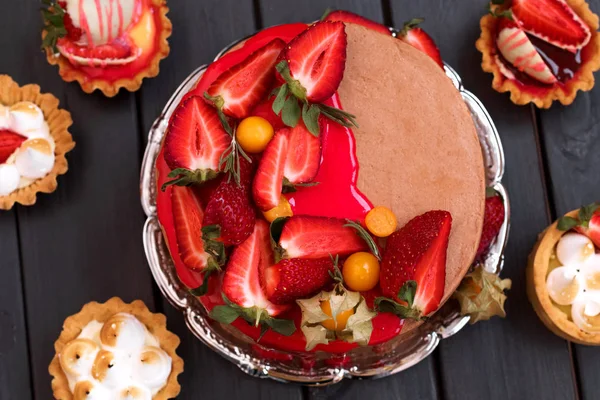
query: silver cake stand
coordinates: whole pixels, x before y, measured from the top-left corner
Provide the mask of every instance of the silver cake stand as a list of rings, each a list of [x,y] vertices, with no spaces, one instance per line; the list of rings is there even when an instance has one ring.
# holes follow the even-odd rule
[[[191,89],[206,70],[206,66],[201,66],[190,74],[175,92],[151,128],[141,170],[141,203],[147,218],[143,232],[143,244],[152,274],[163,295],[176,308],[182,311],[188,328],[202,342],[252,376],[310,385],[326,385],[336,383],[345,378],[355,379],[380,378],[402,371],[420,362],[432,353],[441,340],[456,334],[468,323],[469,318],[460,315],[457,302],[450,300],[424,324],[405,335],[399,336],[383,344],[357,348],[343,355],[334,355],[322,352],[310,353],[289,353],[263,347],[230,326],[222,325],[210,319],[198,299],[189,293],[187,288],[179,281],[176,270],[168,250],[157,218],[156,201],[157,188],[155,170],[155,164],[170,117],[184,95]],[[508,194],[501,182],[504,172],[504,154],[499,136],[492,120],[482,103],[471,93],[463,88],[460,76],[446,63],[445,72],[461,95],[469,109],[477,130],[485,162],[487,185],[497,190],[504,197],[506,212],[504,223],[484,262],[485,269],[498,274],[502,269],[504,258],[503,253],[508,236],[510,213]],[[225,47],[217,56],[216,60],[244,39]]]

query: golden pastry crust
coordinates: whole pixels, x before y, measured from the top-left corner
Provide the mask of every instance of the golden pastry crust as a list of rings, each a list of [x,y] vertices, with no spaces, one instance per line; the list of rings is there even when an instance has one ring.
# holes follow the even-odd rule
[[[81,70],[73,66],[67,58],[59,54],[54,54],[52,50],[48,48],[46,50],[47,61],[52,65],[58,65],[59,69],[59,73],[63,80],[67,82],[77,81],[84,92],[91,93],[98,88],[106,97],[114,97],[122,87],[131,92],[135,92],[141,87],[143,79],[156,77],[159,73],[159,62],[170,54],[170,48],[167,39],[171,36],[172,30],[172,26],[171,22],[167,16],[169,9],[166,4],[166,0],[151,0],[153,6],[159,7],[160,25],[160,35],[158,43],[158,48],[146,68],[136,74],[133,78],[125,79],[125,78],[110,82],[100,78],[91,78]],[[45,35],[45,30],[42,34],[43,39]]]
[[[556,99],[564,105],[568,105],[573,102],[579,90],[588,91],[594,87],[594,72],[600,69],[600,36],[598,32],[599,24],[599,17],[591,11],[585,0],[565,0],[579,17],[581,17],[590,28],[592,35],[590,41],[585,50],[589,57],[580,67],[575,77],[569,80],[563,85],[554,85],[547,88],[539,87],[539,93],[534,93],[522,89],[521,85],[503,75],[495,59],[496,47],[496,41],[495,37],[497,18],[488,14],[480,19],[481,35],[476,44],[476,48],[483,54],[482,69],[493,74],[492,87],[499,92],[510,92],[512,102],[518,105],[533,103],[540,108],[549,108]]]
[[[547,289],[546,282],[549,267],[550,257],[556,245],[560,239],[566,232],[560,231],[557,227],[557,221],[540,234],[539,239],[529,257],[528,265],[526,270],[527,284],[526,284],[528,296],[537,314],[547,328],[557,335],[567,340],[577,343],[587,345],[600,345],[600,334],[594,334],[586,332],[577,327],[574,322],[568,319],[567,315],[556,307],[551,300]],[[578,210],[574,210],[566,215],[576,218],[578,214]]]
[[[0,103],[7,106],[23,101],[28,101],[34,103],[42,110],[51,135],[55,142],[55,163],[53,169],[44,177],[37,180],[25,187],[16,190],[5,196],[0,196],[0,210],[10,210],[16,202],[25,205],[33,205],[36,201],[37,193],[52,193],[57,187],[57,177],[67,172],[68,164],[65,155],[74,148],[75,144],[68,129],[72,124],[70,112],[58,108],[59,100],[53,95],[48,93],[42,94],[38,85],[29,84],[21,87],[7,75],[0,75]]]
[[[161,348],[172,358],[172,368],[166,384],[152,399],[157,400],[167,400],[176,397],[180,391],[180,386],[177,380],[178,375],[183,372],[184,362],[175,352],[180,343],[179,337],[167,330],[166,325],[166,317],[162,314],[151,312],[141,300],[136,300],[131,303],[126,303],[116,296],[103,303],[91,302],[83,306],[80,312],[69,317],[63,322],[63,329],[55,344],[55,354],[49,366],[49,374],[53,376],[52,385],[54,397],[58,400],[73,400],[73,395],[69,388],[68,380],[61,367],[58,355],[66,345],[77,337],[88,323],[94,320],[104,322],[117,313],[122,312],[131,314],[144,324],[150,333],[158,339]]]

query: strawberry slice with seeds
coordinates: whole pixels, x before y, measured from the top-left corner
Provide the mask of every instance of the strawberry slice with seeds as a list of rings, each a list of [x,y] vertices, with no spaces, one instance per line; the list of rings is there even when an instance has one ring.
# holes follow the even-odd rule
[[[340,21],[346,23],[352,23],[360,25],[372,30],[391,36],[391,32],[386,26],[361,16],[351,12],[342,10],[335,10],[326,15],[324,19],[326,21]]]
[[[503,224],[505,215],[505,209],[503,200],[496,192],[492,190],[493,194],[486,198],[483,228],[478,250],[475,259],[480,260],[485,255],[490,246],[496,238]]]
[[[282,53],[282,59],[287,60],[293,82],[288,82],[291,92],[301,100],[306,100],[312,103],[319,103],[331,97],[340,85],[345,67],[347,39],[343,22],[337,21],[321,21],[312,25],[290,42]]]
[[[312,182],[319,171],[321,160],[321,139],[310,133],[301,120],[296,127],[287,131],[289,151],[285,162],[284,171],[284,176],[289,183],[295,184]]]
[[[404,318],[418,319],[431,313],[438,308],[444,293],[447,250],[452,221],[450,213],[443,211],[430,211],[411,220],[405,226],[388,237],[381,265],[380,280],[381,289],[384,296],[376,299],[376,303],[380,311],[394,313]]]
[[[417,19],[413,19],[405,23],[403,29],[398,33],[398,37],[403,41],[409,44],[413,47],[427,54],[431,58],[443,69],[444,65],[438,48],[434,41],[425,31],[417,26],[424,20],[417,17]]]
[[[259,320],[263,311],[270,316],[274,316],[284,311],[288,307],[273,304],[266,297],[260,283],[260,272],[272,264],[273,255],[270,246],[269,226],[265,221],[257,220],[252,234],[240,245],[235,248],[231,254],[223,280],[222,290],[227,299],[232,303],[247,309],[253,307],[257,309],[257,317]]]
[[[8,130],[0,130],[0,164],[5,162],[20,146],[27,138]]]
[[[558,47],[574,52],[588,44],[591,38],[591,31],[587,24],[582,20],[564,0],[513,0],[511,8],[513,19],[518,22],[522,29],[535,36]]]
[[[321,259],[291,259],[283,260],[278,263],[267,268],[263,273],[263,286],[268,299],[275,304],[284,304],[291,303],[296,299],[309,297],[315,294],[327,284],[333,281],[330,274],[334,269],[333,260],[329,257]]]
[[[288,136],[289,130],[286,128],[277,132],[269,143],[263,154],[254,179],[253,190],[253,196],[256,206],[263,211],[267,211],[277,206],[282,193],[283,180],[285,164],[289,146],[289,141]]]
[[[334,255],[344,256],[355,252],[368,250],[366,242],[357,235],[355,230],[347,225],[347,221],[341,219],[309,216],[293,216],[286,221],[279,236],[278,245],[275,250],[276,260],[293,258],[314,259],[325,258]]]
[[[559,219],[557,227],[560,230],[567,231],[571,229],[575,229],[578,232],[585,235],[592,240],[596,247],[600,247],[600,203],[593,203],[588,205],[587,205],[580,208],[576,217],[565,216]]]
[[[198,96],[191,96],[182,102],[175,111],[169,123],[164,144],[164,155],[166,163],[173,170],[169,176],[176,179],[165,184],[185,185],[201,182],[214,178],[220,170],[220,159],[231,143],[231,138],[224,129],[220,121],[217,111]]]
[[[282,39],[275,39],[249,55],[245,60],[224,72],[211,84],[207,91],[211,101],[227,115],[237,119],[242,119],[250,115],[251,110],[262,100],[266,97],[275,79],[275,65],[279,55],[286,45]]]
[[[596,212],[590,219],[586,228],[585,224],[576,228],[577,231],[585,235],[591,239],[595,245],[595,246],[600,248],[600,212]]]

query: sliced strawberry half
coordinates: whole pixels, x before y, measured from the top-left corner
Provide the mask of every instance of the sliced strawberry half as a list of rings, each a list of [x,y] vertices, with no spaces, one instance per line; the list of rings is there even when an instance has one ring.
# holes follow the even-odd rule
[[[287,307],[273,304],[266,297],[260,283],[260,271],[264,271],[273,261],[273,256],[270,244],[269,226],[265,221],[257,220],[252,234],[240,245],[233,250],[223,279],[222,291],[230,302],[246,309],[256,307],[257,310],[265,311],[270,316],[275,316],[287,309]],[[260,319],[260,311],[258,311],[258,319]]]
[[[501,197],[495,193],[494,194],[486,198],[483,228],[478,250],[476,256],[476,260],[478,260],[485,256],[490,246],[496,238],[503,224],[505,216],[505,210],[504,203]]]
[[[391,36],[391,31],[386,26],[351,12],[342,10],[336,10],[329,13],[323,20],[330,21],[340,21],[346,23],[352,23],[360,25],[372,30]]]
[[[302,121],[299,121],[297,126],[287,131],[288,139],[288,146],[289,150],[285,161],[284,176],[291,184],[312,182],[319,171],[321,160],[321,141],[320,136],[318,137],[310,133]]]
[[[345,220],[334,218],[307,216],[293,216],[283,226],[276,250],[276,259],[289,259],[294,258],[315,259],[324,258],[337,255],[342,256],[361,251],[368,250],[366,242],[358,236],[353,228],[348,226]]]
[[[224,72],[211,84],[207,91],[210,98],[225,114],[237,119],[241,119],[249,116],[251,111],[259,102],[265,98],[272,87],[275,77],[275,65],[279,55],[286,45],[282,39],[275,39],[249,55],[245,60]]]
[[[429,55],[443,70],[444,66],[438,47],[434,41],[425,31],[417,26],[424,20],[422,19],[414,19],[405,23],[403,29],[398,33],[398,37],[403,41],[409,44],[413,47]]]
[[[224,129],[220,121],[216,110],[204,101],[201,97],[191,96],[182,102],[175,111],[169,123],[164,144],[164,155],[166,163],[173,170],[169,177],[180,177],[169,184],[186,185],[204,181],[215,177],[220,169],[220,162],[222,154],[226,151],[231,142],[231,138]]]
[[[513,0],[511,8],[513,17],[525,31],[544,40],[558,47],[574,52],[588,44],[591,38],[591,31],[587,24],[582,20],[564,0]]]
[[[280,117],[274,113],[273,108],[273,103],[276,97],[272,96],[272,97],[265,99],[254,108],[251,113],[252,116],[258,116],[263,118],[267,120],[271,125],[275,131],[276,131],[285,127],[285,125]]]
[[[596,212],[589,221],[588,226],[580,226],[576,228],[577,231],[587,236],[592,240],[596,247],[600,248],[600,212]]]
[[[290,303],[297,299],[309,297],[316,293],[332,280],[329,271],[333,272],[334,266],[332,259],[329,257],[321,259],[291,259],[283,260],[278,263],[267,268],[263,273],[263,285],[268,299],[275,304],[285,304]]]
[[[190,187],[175,186],[171,193],[173,218],[179,255],[184,264],[191,269],[201,271],[207,267],[209,256],[204,249],[204,243],[202,239],[202,223],[204,216],[204,212],[200,203]]]
[[[375,299],[380,311],[393,312],[404,318],[418,319],[431,313],[438,308],[444,293],[447,250],[452,221],[450,213],[443,211],[430,211],[411,220],[405,226],[388,237],[381,265],[380,282],[382,293],[387,297]]]
[[[0,130],[0,163],[4,163],[20,146],[27,138],[8,130]]]
[[[596,247],[600,247],[600,203],[593,203],[588,205],[587,205],[580,208],[576,217],[565,216],[559,219],[557,226],[559,230],[567,231],[574,228],[576,231],[589,237],[594,243]]]
[[[345,67],[347,39],[343,22],[337,21],[321,21],[312,25],[290,42],[282,53],[282,58],[288,62],[290,75],[293,81],[289,83],[291,92],[301,100],[307,100],[312,103],[320,103],[332,96],[338,88],[343,77]]]
[[[256,206],[263,211],[267,211],[277,206],[282,193],[282,189],[285,163],[289,148],[288,129],[283,129],[277,132],[264,151],[254,179],[253,190],[253,196]]]

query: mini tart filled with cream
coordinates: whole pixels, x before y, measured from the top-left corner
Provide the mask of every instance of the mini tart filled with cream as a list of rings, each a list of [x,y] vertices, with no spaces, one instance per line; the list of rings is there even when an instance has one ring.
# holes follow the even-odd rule
[[[57,176],[65,173],[69,169],[64,155],[74,148],[74,143],[68,129],[72,122],[70,113],[58,108],[59,102],[52,94],[40,94],[40,87],[36,85],[26,85],[21,87],[6,75],[0,75],[0,209],[8,210],[16,203],[31,205],[35,203],[37,192],[50,193],[57,188]]]
[[[66,319],[60,336],[55,343],[56,354],[49,367],[49,372],[53,377],[52,386],[54,397],[59,400],[102,399],[167,399],[174,398],[181,392],[177,377],[183,370],[183,361],[175,352],[180,342],[178,337],[166,329],[166,319],[163,314],[152,314],[142,301],[137,300],[129,304],[115,297],[103,304],[92,302],[85,305],[80,312]]]
[[[77,81],[86,93],[90,93],[98,89],[109,97],[115,96],[122,87],[130,91],[138,90],[144,78],[157,76],[159,72],[159,62],[168,55],[170,50],[167,39],[171,34],[172,26],[166,15],[168,11],[165,0],[59,0],[51,4],[43,13],[45,24],[42,35],[48,63],[59,66],[59,73],[66,82]]]
[[[492,86],[497,92],[510,92],[512,102],[518,105],[532,103],[541,108],[549,108],[556,99],[566,106],[573,102],[579,90],[590,91],[594,85],[594,72],[600,69],[600,38],[598,34],[599,20],[584,0],[506,0],[503,5],[490,5],[491,12],[480,20],[481,35],[476,44],[477,49],[483,54],[482,69],[494,75]]]
[[[577,343],[591,345],[600,345],[600,251],[594,243],[596,233],[584,225],[592,226],[589,221],[580,226],[564,227],[564,220],[579,220],[583,212],[577,209],[556,222],[544,231],[530,256],[527,271],[527,292],[536,312],[545,325],[556,334],[566,339]]]

